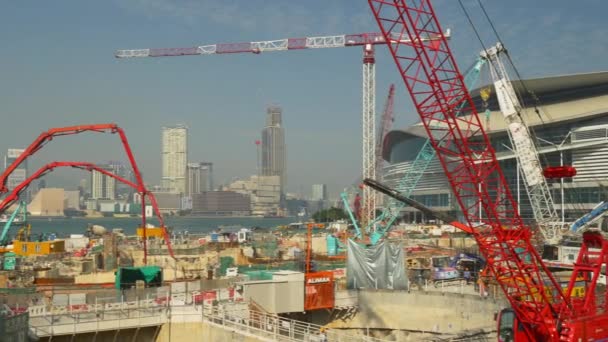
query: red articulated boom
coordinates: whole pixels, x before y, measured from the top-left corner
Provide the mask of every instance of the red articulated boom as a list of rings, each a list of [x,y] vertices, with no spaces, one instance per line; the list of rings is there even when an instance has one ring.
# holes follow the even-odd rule
[[[137,189],[137,185],[115,174],[97,166],[94,164],[86,162],[60,161],[54,161],[43,166],[14,188],[0,203],[0,212],[3,212],[10,207],[13,203],[17,201],[22,192],[27,189],[30,184],[35,180],[42,177],[56,168],[63,167],[70,167],[85,170],[90,172],[97,171],[115,179],[136,189]],[[158,218],[162,221],[162,218]]]
[[[56,161],[45,165],[30,176],[11,191],[0,203],[0,212],[4,211],[11,206],[14,202],[18,200],[20,195],[32,182],[59,167],[70,167],[80,169],[91,172],[96,171],[113,178],[137,190],[139,188],[138,185],[115,174],[101,168],[94,164],[86,162]],[[147,195],[150,198],[152,206],[156,216],[159,221],[159,225],[163,228],[163,236],[167,245],[171,257],[175,257],[174,256],[169,236],[165,227],[163,218],[158,208],[154,195],[148,192]],[[147,241],[144,239],[144,264],[147,264]]]
[[[130,182],[102,169],[97,168],[94,164],[84,163],[80,166],[73,165],[55,165],[46,170],[41,169],[39,177],[43,174],[59,166],[70,166],[92,171],[93,169],[115,178],[124,183],[134,187],[142,196],[142,227],[146,227],[145,202],[145,197],[148,196],[162,228],[164,232],[164,236],[171,256],[174,257],[169,238],[161,215],[154,197],[145,187],[142,177],[129,144],[124,130],[114,123],[99,124],[72,126],[48,129],[48,131],[41,133],[37,139],[27,147],[23,153],[11,164],[8,166],[0,176],[0,195],[5,194],[11,190],[6,187],[8,178],[16,168],[28,158],[34,154],[55,137],[60,136],[78,134],[84,132],[111,133],[113,134],[118,133],[119,136],[132,168],[136,179],[136,183]],[[144,251],[144,264],[147,264],[147,242],[146,229],[143,229]],[[7,207],[2,207],[1,213]],[[33,180],[31,176],[27,179]],[[75,162],[66,162],[69,164]],[[64,162],[57,162],[60,164]]]
[[[442,30],[429,0],[368,0],[369,5],[385,38],[391,42],[388,46],[447,177],[468,226],[474,228],[473,235],[486,259],[488,266],[511,304],[515,323],[509,335],[517,341],[592,341],[608,337],[606,301],[597,305],[593,292],[601,266],[606,264],[606,243],[599,234],[587,233],[571,281],[571,288],[577,276],[585,276],[589,289],[582,300],[570,298],[570,292],[565,294],[545,265],[530,240],[530,229],[523,224],[492,147],[445,38],[429,41],[428,37],[442,36]],[[470,115],[456,117],[457,107]],[[403,37],[407,39],[390,40],[391,37]],[[475,225],[481,218],[483,225]]]

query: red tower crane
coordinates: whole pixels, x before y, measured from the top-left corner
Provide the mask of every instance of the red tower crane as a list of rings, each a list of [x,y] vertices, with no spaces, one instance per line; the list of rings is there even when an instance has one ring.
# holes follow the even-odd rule
[[[380,29],[387,40],[394,36],[407,37],[407,43],[396,39],[387,45],[435,150],[468,226],[475,227],[473,234],[490,270],[500,285],[512,308],[510,325],[504,333],[499,324],[499,340],[504,341],[508,336],[516,341],[589,341],[606,340],[608,336],[605,326],[608,322],[608,297],[596,298],[595,289],[600,270],[608,261],[608,244],[599,233],[584,233],[583,244],[568,289],[564,292],[549,271],[530,241],[530,229],[523,224],[492,147],[445,38],[430,42],[423,39],[430,36],[442,36],[442,30],[429,0],[367,0]],[[585,278],[587,289],[582,299],[570,297],[577,276]],[[457,108],[462,108],[471,115],[456,116]],[[509,323],[506,313],[500,323]],[[482,225],[477,226],[478,218],[482,218]]]
[[[182,48],[159,48],[118,50],[115,54],[115,58],[152,57],[161,57],[248,53],[258,54],[265,52],[328,48],[338,48],[358,46],[363,46],[362,124],[362,172],[363,178],[376,178],[378,170],[376,168],[377,162],[376,158],[375,97],[375,60],[374,45],[385,45],[388,39],[380,33],[360,33],[356,34],[293,38],[251,42],[215,44]],[[374,221],[376,204],[374,192],[364,187],[361,220],[365,224]],[[407,39],[403,36],[391,36],[390,41]],[[449,29],[444,36],[449,37]],[[429,35],[426,39],[436,39]]]
[[[53,128],[40,134],[38,138],[28,146],[25,150],[13,163],[8,166],[0,176],[0,195],[4,194],[10,191],[6,186],[8,178],[16,168],[18,168],[26,159],[34,154],[55,137],[60,136],[78,134],[84,132],[90,132],[118,134],[131,166],[136,179],[136,183],[128,182],[127,184],[134,187],[137,192],[141,193],[142,205],[142,219],[143,235],[144,257],[144,264],[147,263],[147,239],[145,225],[146,227],[145,199],[147,195],[150,198],[152,206],[158,218],[166,240],[170,255],[174,257],[169,238],[161,215],[154,197],[146,188],[142,177],[129,144],[124,130],[114,123],[102,124],[84,125]],[[58,166],[67,166],[78,167],[74,165],[66,165],[58,164],[46,170],[38,170],[43,174],[53,169]],[[26,180],[15,189],[19,188],[25,183],[24,188],[30,183]],[[87,169],[92,166],[81,165],[80,168]],[[1,207],[0,213],[7,208]],[[109,176],[111,175],[103,171],[99,171]],[[127,181],[123,179],[116,178],[120,181]],[[12,196],[9,195],[5,200]],[[22,188],[17,193],[24,189]],[[88,165],[95,165],[86,163]]]

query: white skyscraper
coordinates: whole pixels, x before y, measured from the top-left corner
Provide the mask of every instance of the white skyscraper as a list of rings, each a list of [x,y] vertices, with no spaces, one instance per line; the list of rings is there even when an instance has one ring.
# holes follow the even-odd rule
[[[114,178],[107,176],[100,172],[96,171],[91,171],[91,199],[101,199],[114,200],[116,197],[116,181]],[[101,168],[110,172],[115,172],[111,165],[100,165]]]
[[[183,125],[176,125],[178,126],[162,127],[162,173],[161,186],[163,190],[173,193],[186,193],[186,187],[187,153],[187,127]]]

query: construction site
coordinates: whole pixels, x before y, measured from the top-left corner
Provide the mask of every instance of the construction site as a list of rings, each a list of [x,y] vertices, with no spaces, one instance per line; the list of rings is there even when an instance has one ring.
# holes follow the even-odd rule
[[[472,58],[468,70],[457,64],[452,51],[452,29],[442,24],[431,0],[368,0],[369,13],[377,25],[377,32],[171,48],[116,50],[120,63],[138,63],[128,59],[271,52],[353,47],[362,53],[362,165],[359,182],[341,193],[341,208],[349,219],[330,222],[300,222],[265,230],[242,227],[223,227],[208,233],[170,231],[153,193],[145,184],[131,147],[140,142],[128,139],[125,130],[115,123],[89,124],[51,128],[39,135],[0,175],[0,211],[4,224],[0,237],[0,341],[376,341],[608,341],[608,296],[605,273],[608,260],[606,178],[608,167],[608,72],[522,79],[482,3],[478,3],[498,42],[485,45]],[[24,194],[33,182],[60,168],[100,173],[133,189],[141,198],[141,221],[134,236],[112,227],[92,226],[86,231],[66,237],[32,233]],[[126,179],[92,162],[56,161],[48,163],[12,187],[6,182],[11,174],[49,144],[67,135],[109,134],[117,137],[133,171],[134,180]],[[394,129],[396,85],[391,84],[380,114],[376,114],[376,52],[379,48],[389,50],[397,75],[420,119],[405,129]]]

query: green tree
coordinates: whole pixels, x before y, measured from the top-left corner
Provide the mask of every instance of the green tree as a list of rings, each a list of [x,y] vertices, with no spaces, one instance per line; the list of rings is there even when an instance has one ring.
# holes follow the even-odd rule
[[[334,221],[342,219],[348,219],[348,214],[344,210],[335,207],[331,207],[331,208],[318,211],[312,217],[315,222],[327,222]]]

